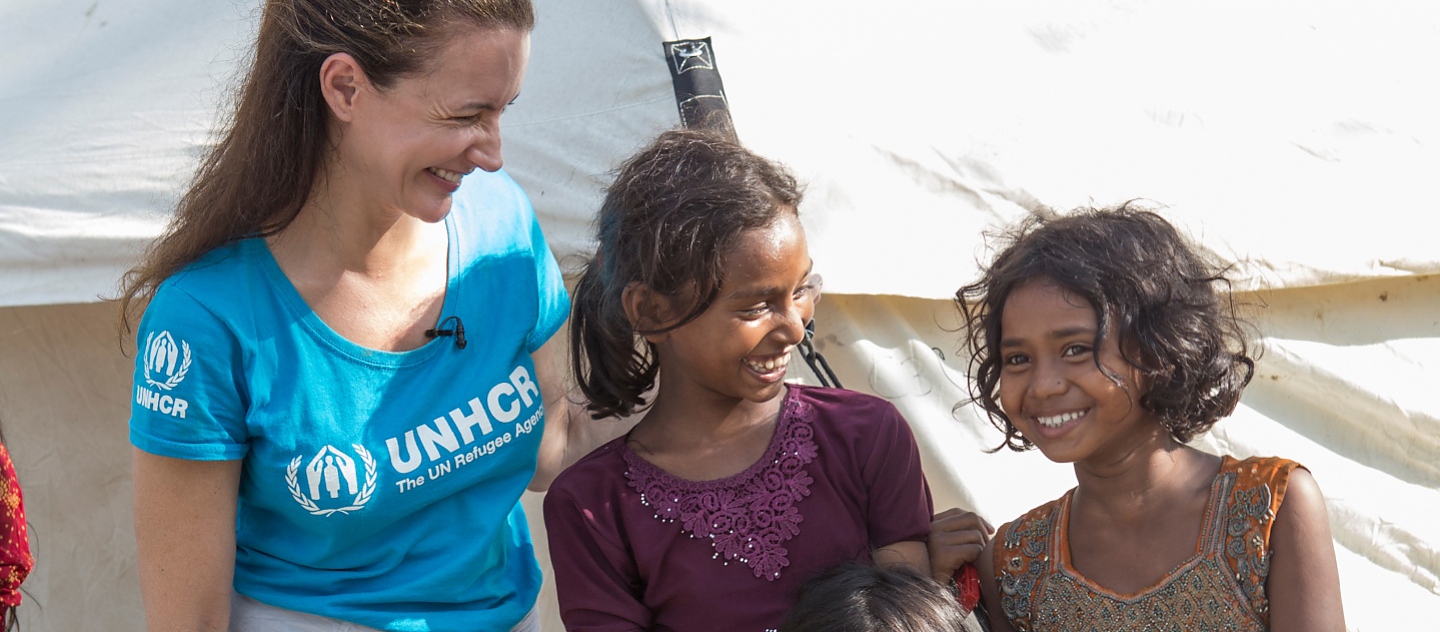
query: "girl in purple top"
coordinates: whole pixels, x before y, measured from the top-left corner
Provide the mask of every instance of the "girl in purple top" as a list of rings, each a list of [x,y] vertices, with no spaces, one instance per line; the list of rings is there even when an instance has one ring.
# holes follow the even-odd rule
[[[911,430],[893,406],[880,399],[852,392],[784,384],[787,363],[814,311],[819,289],[797,213],[800,189],[788,170],[710,132],[668,131],[622,166],[598,216],[598,249],[575,290],[571,329],[573,364],[596,419],[649,409],[633,430],[584,457],[557,478],[545,499],[545,514],[562,618],[567,630],[765,631],[780,627],[801,583],[840,562],[859,559],[930,573],[926,544],[932,503]]]

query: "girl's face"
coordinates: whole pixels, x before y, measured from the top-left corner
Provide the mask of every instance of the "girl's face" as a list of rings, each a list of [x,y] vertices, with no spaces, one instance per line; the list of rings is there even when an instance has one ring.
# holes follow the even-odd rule
[[[698,318],[671,332],[648,337],[656,344],[662,366],[661,389],[683,389],[687,398],[718,397],[723,401],[745,400],[762,403],[780,394],[791,350],[804,339],[804,324],[813,318],[817,290],[810,283],[812,265],[801,224],[793,214],[783,212],[773,225],[743,233],[735,249],[727,255],[725,275],[715,302]]]
[[[1142,392],[1139,371],[1120,356],[1119,337],[1113,326],[1098,349],[1093,346],[1098,331],[1096,314],[1087,301],[1068,292],[1048,280],[1034,280],[1012,289],[1001,312],[1000,347],[1002,366],[999,390],[1000,405],[1017,429],[1053,462],[1113,463],[1156,434],[1165,434],[1157,419],[1137,403]],[[1100,366],[1119,378],[1118,384],[1096,366],[1097,355]]]
[[[351,120],[340,129],[339,166],[355,176],[347,180],[367,189],[364,194],[389,212],[407,214],[431,223],[443,219],[450,209],[451,199],[462,177],[477,168],[494,172],[502,167],[500,128],[501,114],[519,92],[528,57],[528,34],[510,29],[487,29],[459,26],[447,39],[428,68],[413,76],[403,77],[383,92],[367,82],[359,87]]]

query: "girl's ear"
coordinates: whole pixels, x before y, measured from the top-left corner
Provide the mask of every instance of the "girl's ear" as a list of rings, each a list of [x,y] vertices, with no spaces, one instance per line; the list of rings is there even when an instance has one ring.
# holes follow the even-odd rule
[[[638,281],[628,283],[622,292],[621,299],[623,309],[633,329],[639,332],[644,332],[661,328],[669,303],[664,296],[657,293],[648,285]],[[658,344],[669,337],[667,331],[657,333],[640,333],[651,344]]]
[[[335,118],[343,122],[353,121],[356,97],[368,80],[363,70],[355,59],[348,53],[333,53],[322,63],[319,79],[323,96]]]

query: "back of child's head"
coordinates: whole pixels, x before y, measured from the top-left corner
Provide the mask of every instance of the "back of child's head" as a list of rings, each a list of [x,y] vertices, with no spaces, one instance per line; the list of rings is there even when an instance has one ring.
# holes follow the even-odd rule
[[[953,596],[936,582],[906,567],[883,568],[851,562],[831,569],[808,581],[800,590],[798,599],[779,632],[952,632],[961,630],[966,616]]]
[[[759,156],[714,131],[674,130],[664,133],[621,166],[615,181],[609,188],[596,221],[596,254],[586,267],[574,291],[571,327],[572,363],[581,390],[589,401],[588,408],[595,417],[629,414],[645,404],[643,394],[654,384],[659,366],[654,349],[638,335],[673,330],[701,315],[715,299],[724,278],[726,258],[745,231],[769,227],[782,217],[795,216],[802,194],[794,176],[782,165]],[[621,295],[635,283],[683,308],[654,330],[638,331],[625,311]]]
[[[1002,309],[1013,289],[1030,282],[1050,282],[1094,308],[1097,321],[1097,348],[1114,325],[1123,358],[1139,370],[1147,391],[1139,396],[1139,405],[1157,417],[1177,441],[1185,444],[1233,411],[1254,370],[1249,356],[1245,323],[1237,317],[1223,269],[1212,262],[1161,216],[1128,203],[1119,207],[1099,209],[1083,208],[1054,218],[1034,214],[1003,237],[1002,249],[977,281],[958,290],[957,297],[968,331],[966,343],[971,353],[972,397],[1006,435],[1006,446],[1018,451],[1034,446],[1020,434],[998,403],[997,389],[1003,367],[1000,349]],[[1102,367],[1096,354],[1097,367],[1118,382],[1118,378]]]

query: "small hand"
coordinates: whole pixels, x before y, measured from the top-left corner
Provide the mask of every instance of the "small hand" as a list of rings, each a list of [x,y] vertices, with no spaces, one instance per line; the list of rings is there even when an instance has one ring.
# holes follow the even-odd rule
[[[972,564],[977,560],[994,531],[993,527],[977,514],[956,508],[952,508],[933,517],[928,547],[932,575],[936,581],[946,585],[962,565]]]

